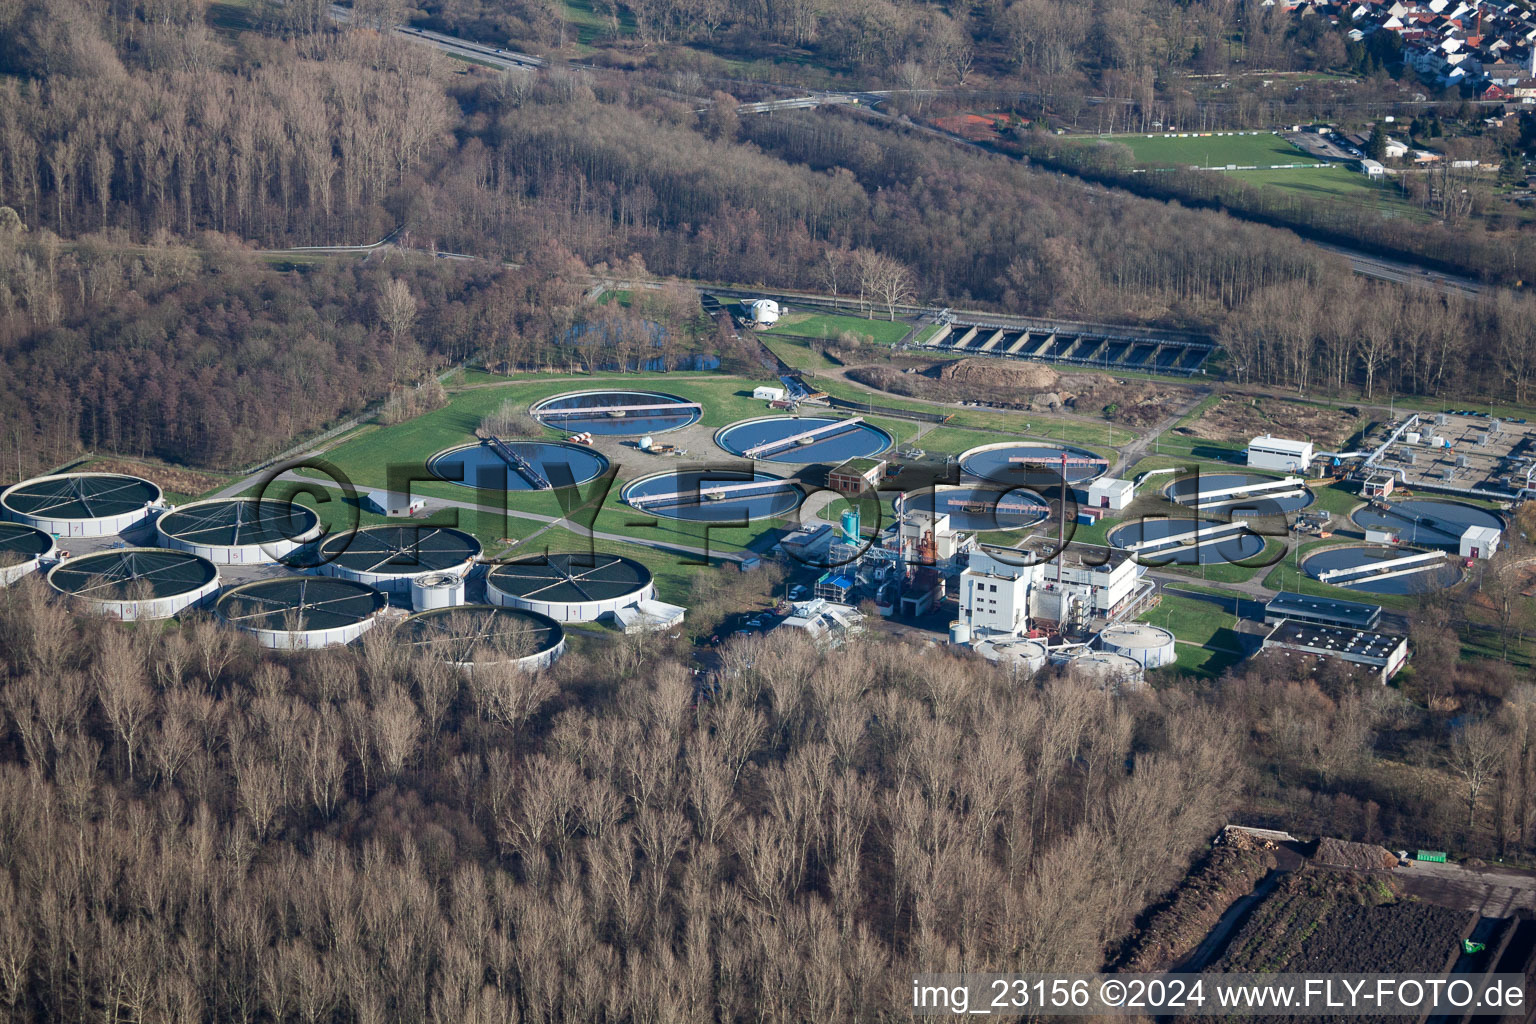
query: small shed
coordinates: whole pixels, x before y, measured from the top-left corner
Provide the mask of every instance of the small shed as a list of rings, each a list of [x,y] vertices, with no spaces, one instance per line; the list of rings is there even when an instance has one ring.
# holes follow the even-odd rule
[[[392,517],[411,517],[425,508],[426,502],[424,498],[411,498],[408,494],[379,490],[366,490],[361,496],[360,503],[366,511]]]
[[[1134,484],[1131,480],[1120,478],[1104,477],[1090,483],[1087,493],[1088,506],[1101,509],[1120,510],[1129,505],[1134,496]]]
[[[626,634],[664,630],[683,624],[686,608],[652,599],[641,601],[634,605],[618,608],[611,613],[615,621]]]
[[[753,392],[753,398],[759,400],[764,400],[772,402],[785,400],[786,394],[785,389],[768,386],[756,386]]]
[[[1369,179],[1375,180],[1384,179],[1386,172],[1385,166],[1378,161],[1369,158],[1360,160],[1360,168],[1362,173],[1366,175]]]
[[[1460,537],[1459,552],[1460,556],[1466,558],[1490,558],[1496,553],[1502,534],[1496,527],[1473,525],[1467,527]]]

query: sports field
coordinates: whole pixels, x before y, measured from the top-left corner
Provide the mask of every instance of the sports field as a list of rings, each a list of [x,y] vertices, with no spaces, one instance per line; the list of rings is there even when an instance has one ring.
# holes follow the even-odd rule
[[[1210,134],[1189,136],[1132,134],[1128,135],[1098,136],[1099,140],[1125,145],[1133,151],[1137,163],[1157,167],[1187,167],[1192,166],[1224,168],[1229,165],[1263,167],[1281,164],[1311,164],[1324,162],[1298,148],[1279,135],[1268,132],[1256,134]]]
[[[1394,184],[1370,179],[1350,166],[1340,164],[1324,168],[1240,171],[1228,172],[1231,176],[1248,183],[1282,189],[1308,199],[1345,202],[1368,205],[1382,211],[1426,219],[1428,214],[1410,204]]]

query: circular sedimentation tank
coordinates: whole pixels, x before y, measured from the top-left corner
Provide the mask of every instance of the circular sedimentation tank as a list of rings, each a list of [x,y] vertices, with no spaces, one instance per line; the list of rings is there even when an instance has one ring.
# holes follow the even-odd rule
[[[595,621],[604,615],[655,597],[655,587],[650,570],[637,561],[620,556],[596,553],[570,553],[549,555],[497,565],[486,577],[487,598],[491,604],[536,612],[559,622],[580,622]]]
[[[1049,500],[1034,492],[1020,488],[1009,490],[963,485],[959,486],[942,486],[908,493],[898,500],[898,511],[916,511],[949,515],[951,529],[962,532],[1014,531],[1035,527],[1050,517]]]
[[[716,444],[730,454],[755,460],[786,464],[828,463],[839,464],[851,458],[877,456],[890,448],[895,441],[888,432],[869,423],[849,418],[829,416],[776,416],[741,421],[721,429],[715,436]]]
[[[1198,509],[1201,513],[1235,518],[1285,515],[1299,511],[1311,505],[1315,499],[1314,493],[1304,484],[1277,489],[1269,486],[1284,478],[1252,473],[1203,473],[1178,479],[1165,488],[1165,496],[1176,503]],[[1226,494],[1234,488],[1253,488],[1261,488],[1250,496],[1242,491]]]
[[[278,650],[311,650],[351,643],[374,625],[377,614],[387,605],[387,597],[376,589],[352,580],[327,577],[294,576],[256,581],[232,588],[219,597],[215,612],[229,624],[253,635],[262,646]]]
[[[1234,563],[1253,558],[1264,550],[1265,538],[1247,530],[1213,520],[1196,520],[1180,518],[1162,519],[1147,518],[1129,522],[1110,531],[1108,541],[1113,548],[1131,551],[1139,563],[1154,566],[1173,564],[1185,565]]]
[[[1083,485],[1105,474],[1109,464],[1095,453],[1075,446],[1040,442],[1006,442],[981,446],[965,451],[959,458],[962,471],[969,476],[1002,487],[1029,486],[1039,488],[1059,488],[1063,478],[1069,486]],[[1064,456],[1068,465],[1061,466]]]
[[[235,498],[210,500],[188,504],[161,516],[155,525],[164,546],[196,554],[219,564],[246,564],[276,561],[320,537],[323,531],[317,514],[306,506],[268,499]]]
[[[52,536],[34,527],[18,523],[0,522],[0,586],[8,586],[39,567],[42,560],[52,556],[56,550],[56,545]]]
[[[584,432],[609,436],[627,436],[662,433],[691,425],[702,417],[702,410],[697,403],[673,394],[640,390],[594,390],[559,395],[536,403],[529,411],[539,422],[572,435]]]
[[[418,525],[389,525],[368,527],[327,538],[319,545],[320,573],[358,582],[389,592],[405,592],[414,578],[430,574],[450,572],[462,575],[468,572],[481,553],[481,544],[471,535],[452,528]]]
[[[1443,557],[1439,559],[1419,557],[1417,562],[1395,568],[1385,567],[1385,563],[1421,556],[1444,555],[1444,552],[1421,548],[1343,545],[1322,548],[1305,557],[1300,568],[1314,579],[1329,585],[1366,593],[1405,595],[1429,593],[1457,584],[1462,576],[1462,568],[1453,558]],[[1344,575],[1325,579],[1322,575],[1344,569]],[[1400,571],[1412,568],[1412,572]]]
[[[789,514],[799,507],[806,495],[795,482],[765,472],[753,470],[684,470],[659,473],[632,481],[621,490],[621,500],[646,514],[683,521],[725,524],[746,522]]]
[[[1176,648],[1175,637],[1169,630],[1149,624],[1132,622],[1112,625],[1102,631],[1099,640],[1105,652],[1126,656],[1147,669],[1155,669],[1173,663],[1176,659]]]
[[[1124,690],[1142,686],[1144,679],[1144,667],[1134,659],[1123,654],[1109,651],[1087,651],[1070,659],[1067,666],[1070,673],[1107,689]]]
[[[1402,543],[1419,546],[1440,547],[1459,552],[1461,536],[1468,527],[1479,526],[1505,530],[1504,520],[1493,512],[1460,502],[1422,499],[1387,502],[1388,508],[1384,510],[1374,505],[1366,505],[1356,509],[1351,518],[1362,529],[1389,531],[1398,535]]]
[[[35,478],[12,485],[0,493],[0,508],[5,518],[63,537],[95,537],[119,534],[146,518],[163,497],[161,489],[150,481],[124,474],[96,473],[70,473]]]
[[[564,628],[549,616],[523,609],[485,605],[474,605],[425,611],[406,617],[396,635],[398,641],[419,652],[428,653],[463,669],[480,665],[512,663],[525,670],[535,670],[549,666],[565,652],[566,640]]]
[[[98,613],[127,621],[170,619],[183,610],[203,604],[219,590],[220,579],[217,567],[210,560],[187,552],[158,548],[119,548],[68,558],[50,569],[47,580],[54,589]]]
[[[491,443],[481,442],[457,446],[437,453],[428,460],[427,470],[440,479],[470,487],[517,492],[557,489],[583,484],[599,476],[608,469],[609,460],[589,447],[572,443],[537,440],[510,440],[503,443],[525,466],[510,463]]]

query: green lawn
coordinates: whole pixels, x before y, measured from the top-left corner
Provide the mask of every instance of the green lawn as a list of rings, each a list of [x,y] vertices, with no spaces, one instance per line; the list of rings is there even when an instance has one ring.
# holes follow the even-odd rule
[[[1234,629],[1237,617],[1209,602],[1165,593],[1158,605],[1138,619],[1170,630],[1180,642],[1176,648],[1178,670],[1197,675],[1214,676],[1241,659],[1242,643]]]
[[[774,327],[763,333],[831,340],[846,332],[859,336],[867,343],[893,345],[903,339],[911,329],[911,325],[899,320],[895,321],[829,314],[791,314],[783,316]]]
[[[1097,141],[1125,145],[1132,150],[1137,163],[1158,167],[1186,167],[1193,166],[1222,168],[1228,165],[1265,167],[1271,165],[1293,163],[1311,164],[1325,162],[1298,148],[1279,135],[1266,132],[1246,135],[1224,135],[1210,134],[1188,137],[1136,134],[1097,137]]]
[[[839,364],[828,358],[820,351],[812,348],[806,340],[785,336],[776,336],[767,332],[761,332],[757,335],[762,344],[784,363],[794,369],[810,371],[836,369]]]
[[[1231,176],[1247,183],[1275,188],[1312,200],[1342,201],[1357,205],[1363,204],[1384,212],[1410,215],[1418,219],[1427,219],[1428,214],[1409,203],[1398,188],[1390,181],[1374,181],[1347,165],[1338,164],[1323,168],[1238,171],[1229,172]]]

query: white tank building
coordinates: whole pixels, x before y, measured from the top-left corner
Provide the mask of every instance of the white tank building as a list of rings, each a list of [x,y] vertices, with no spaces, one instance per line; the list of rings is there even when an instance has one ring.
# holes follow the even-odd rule
[[[232,588],[219,597],[215,611],[224,622],[253,635],[261,646],[277,650],[313,650],[351,643],[372,627],[388,600],[384,594],[359,582],[328,577],[292,576],[261,580]]]
[[[746,319],[754,328],[765,329],[774,325],[781,316],[781,308],[775,300],[763,298],[744,304]]]
[[[320,537],[323,532],[318,515],[306,506],[272,499],[235,498],[209,500],[187,504],[161,515],[155,525],[165,547],[197,554],[217,564],[257,564],[277,561]]]
[[[218,568],[207,559],[185,552],[156,548],[116,548],[66,559],[49,570],[48,582],[56,591],[93,612],[123,621],[145,621],[169,619],[186,609],[201,605],[212,599],[221,586]]]
[[[497,565],[486,577],[487,598],[490,604],[535,612],[560,622],[591,622],[655,599],[656,591],[651,571],[636,560],[607,554],[566,553],[543,556]]]
[[[44,561],[53,557],[57,549],[53,537],[49,534],[30,526],[17,523],[0,522],[0,586],[9,586],[40,567]]]
[[[1145,669],[1157,669],[1173,663],[1176,659],[1175,637],[1169,630],[1146,623],[1128,622],[1108,626],[1099,634],[1099,643],[1103,651],[1128,657]]]
[[[1144,685],[1144,670],[1142,665],[1126,655],[1107,651],[1086,651],[1067,661],[1067,673],[1107,689],[1123,691],[1137,688]]]
[[[150,481],[129,475],[87,472],[62,474],[33,478],[13,485],[0,492],[0,513],[4,519],[30,526],[57,537],[101,537],[121,534],[149,516],[162,505],[162,490]]]
[[[466,581],[463,576],[453,573],[434,573],[414,578],[410,581],[410,604],[413,611],[420,612],[466,605]]]

